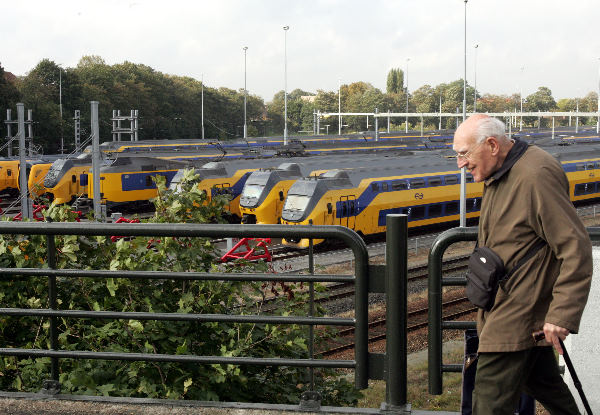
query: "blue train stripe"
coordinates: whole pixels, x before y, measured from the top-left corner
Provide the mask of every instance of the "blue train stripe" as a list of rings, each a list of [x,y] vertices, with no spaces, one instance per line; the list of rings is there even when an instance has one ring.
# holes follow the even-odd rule
[[[155,172],[139,173],[127,173],[121,174],[121,185],[123,191],[131,191],[152,189],[156,189],[156,185],[151,177],[159,175],[166,177],[166,186],[168,187],[171,181],[177,172],[176,170],[172,171]]]

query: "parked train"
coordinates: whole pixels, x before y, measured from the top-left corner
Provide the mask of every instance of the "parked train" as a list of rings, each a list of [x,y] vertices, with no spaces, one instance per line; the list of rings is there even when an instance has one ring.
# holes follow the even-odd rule
[[[331,169],[364,167],[376,165],[397,164],[397,158],[412,155],[412,152],[393,151],[375,155],[365,154],[335,154],[291,162],[287,161],[276,167],[262,168],[250,174],[240,197],[240,210],[242,214],[242,223],[251,224],[272,224],[281,223],[281,214],[284,201],[292,184],[297,180],[309,176],[317,176]]]
[[[298,180],[291,186],[283,206],[282,223],[286,224],[343,225],[363,235],[369,235],[384,232],[386,228],[386,215],[400,213],[408,215],[408,226],[412,228],[459,221],[459,193],[460,173],[453,158],[444,157],[443,153],[433,154],[423,154],[413,156],[409,162],[399,163],[395,168],[391,166],[328,171],[317,177],[311,177]],[[556,147],[546,148],[561,162],[569,180],[571,201],[577,202],[600,197],[600,147],[592,145],[578,145],[570,147]],[[474,183],[471,175],[467,173],[467,219],[479,217],[483,183]],[[288,238],[283,243],[301,248],[308,247],[308,239]]]
[[[0,159],[0,194],[4,194],[10,197],[15,197],[19,194],[20,188],[19,178],[20,176],[20,159]],[[46,156],[46,158],[34,159],[30,159],[26,160],[26,173],[29,180],[31,170],[36,168],[37,166],[51,163],[52,156]]]

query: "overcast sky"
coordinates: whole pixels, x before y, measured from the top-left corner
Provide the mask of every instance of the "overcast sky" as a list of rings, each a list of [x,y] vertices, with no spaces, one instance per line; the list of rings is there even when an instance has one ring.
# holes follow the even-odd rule
[[[425,84],[434,85],[464,78],[464,34],[465,4],[463,0],[196,0],[123,0],[28,0],[3,3],[0,15],[0,62],[6,71],[23,76],[45,57],[65,67],[74,67],[83,55],[100,55],[109,65],[126,61],[145,64],[163,73],[203,78],[208,87],[244,88],[244,46],[247,46],[247,89],[269,102],[276,92],[284,89],[284,25],[289,25],[287,36],[287,91],[298,88],[308,91],[337,90],[338,84],[365,81],[384,91],[387,73],[393,66],[406,70],[408,57],[408,86],[411,91]],[[509,94],[522,92],[525,97],[541,86],[549,86],[555,98],[583,96],[589,92],[598,90],[600,58],[600,6],[597,0],[469,0],[467,4],[467,80],[472,85],[476,81],[479,93]]]

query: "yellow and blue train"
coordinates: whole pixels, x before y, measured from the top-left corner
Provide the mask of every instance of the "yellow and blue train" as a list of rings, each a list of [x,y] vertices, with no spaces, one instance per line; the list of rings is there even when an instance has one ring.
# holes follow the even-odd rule
[[[405,157],[414,153],[394,151],[381,154],[331,154],[287,161],[276,167],[263,168],[251,173],[247,180],[240,197],[240,210],[242,214],[242,223],[249,224],[272,224],[281,223],[281,214],[285,198],[294,182],[305,177],[317,176],[331,169],[365,167],[377,165],[396,164],[399,157]]]
[[[408,226],[414,228],[459,221],[459,195],[460,173],[453,158],[446,157],[441,153],[419,154],[394,166],[390,166],[327,171],[319,176],[297,180],[290,188],[283,207],[282,224],[343,225],[363,235],[369,235],[384,232],[386,228],[386,215],[400,213],[408,215]],[[548,149],[562,164],[570,184],[570,197],[573,202],[579,202],[600,197],[600,147],[589,145],[577,145],[569,147],[554,146]],[[467,173],[467,220],[479,217],[483,183],[474,183],[471,176]],[[302,248],[308,246],[308,240],[288,238],[283,243]]]

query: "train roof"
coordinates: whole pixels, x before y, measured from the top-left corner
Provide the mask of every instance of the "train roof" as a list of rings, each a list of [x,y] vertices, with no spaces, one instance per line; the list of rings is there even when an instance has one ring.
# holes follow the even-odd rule
[[[363,179],[402,176],[421,176],[427,174],[437,175],[446,172],[458,173],[455,157],[450,157],[451,151],[433,153],[415,153],[410,157],[397,159],[397,163],[379,163],[363,167],[355,167],[349,166],[343,169],[334,169],[322,174],[317,178],[307,178],[303,180],[316,180],[333,181],[342,185],[350,184],[356,188]],[[555,146],[543,149],[547,151],[562,163],[583,160],[600,157],[600,146]]]

